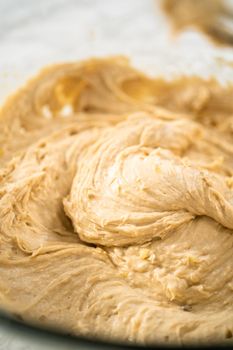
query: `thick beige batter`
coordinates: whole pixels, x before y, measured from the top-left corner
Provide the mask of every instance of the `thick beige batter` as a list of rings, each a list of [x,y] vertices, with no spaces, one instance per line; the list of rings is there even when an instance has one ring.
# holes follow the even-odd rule
[[[0,181],[0,306],[19,315],[25,320],[38,322],[43,325],[55,325],[71,333],[97,337],[140,342],[193,343],[232,341],[233,325],[233,87],[223,87],[213,80],[207,81],[193,77],[167,82],[161,79],[152,80],[130,67],[126,59],[120,58],[92,60],[81,63],[58,65],[45,70],[7,102],[1,112],[0,137],[1,156]]]

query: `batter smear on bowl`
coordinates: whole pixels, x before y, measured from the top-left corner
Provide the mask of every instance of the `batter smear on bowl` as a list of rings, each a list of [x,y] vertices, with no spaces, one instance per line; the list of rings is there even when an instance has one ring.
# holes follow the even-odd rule
[[[25,320],[49,326],[54,325],[73,334],[142,343],[204,343],[230,341],[233,329],[233,87],[222,86],[213,79],[207,81],[197,77],[183,77],[169,82],[162,79],[152,79],[132,68],[126,59],[117,57],[108,59],[92,59],[84,62],[63,64],[49,67],[8,100],[1,112],[0,137],[0,307],[17,314]]]

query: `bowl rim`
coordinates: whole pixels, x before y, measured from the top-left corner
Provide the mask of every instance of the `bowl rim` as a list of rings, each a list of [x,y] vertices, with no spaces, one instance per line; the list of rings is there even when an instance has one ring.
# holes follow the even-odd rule
[[[90,338],[83,336],[76,336],[69,334],[64,333],[51,327],[43,327],[39,325],[25,321],[18,316],[0,309],[0,324],[6,327],[12,331],[13,334],[17,329],[17,334],[21,334],[24,335],[30,333],[31,336],[35,338],[39,338],[43,337],[51,340],[58,341],[66,346],[69,345],[74,345],[85,346],[90,349],[107,349],[111,350],[124,349],[133,349],[137,350],[142,349],[179,349],[183,348],[190,349],[204,349],[215,348],[226,349],[233,348],[233,344],[231,340],[229,343],[220,343],[212,344],[214,343],[202,344],[193,344],[186,345],[182,344],[178,345],[172,344],[163,344],[143,345],[132,343],[128,343],[112,341],[102,340],[95,338]]]

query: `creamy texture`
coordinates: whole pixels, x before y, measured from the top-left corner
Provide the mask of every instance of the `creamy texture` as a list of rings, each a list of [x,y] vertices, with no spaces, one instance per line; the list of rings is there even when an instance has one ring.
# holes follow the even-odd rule
[[[83,63],[65,64],[47,68],[6,103],[1,112],[0,137],[0,306],[29,321],[36,321],[44,325],[54,325],[70,333],[144,343],[198,343],[224,341],[232,342],[233,322],[233,137],[233,87],[223,87],[213,80],[205,81],[200,78],[184,77],[169,82],[161,79],[151,79],[130,67],[126,59],[118,57],[111,59],[90,60]]]

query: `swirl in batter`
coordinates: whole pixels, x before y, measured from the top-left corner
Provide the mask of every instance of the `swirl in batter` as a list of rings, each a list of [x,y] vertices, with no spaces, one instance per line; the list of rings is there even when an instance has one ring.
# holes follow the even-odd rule
[[[192,77],[183,77],[170,82],[160,79],[151,79],[129,66],[126,59],[119,57],[110,59],[98,59],[49,67],[8,101],[1,111],[0,138],[0,307],[17,314],[25,320],[49,326],[54,325],[73,334],[143,343],[197,343],[231,341],[233,329],[233,140],[233,88],[219,85],[216,81]]]

